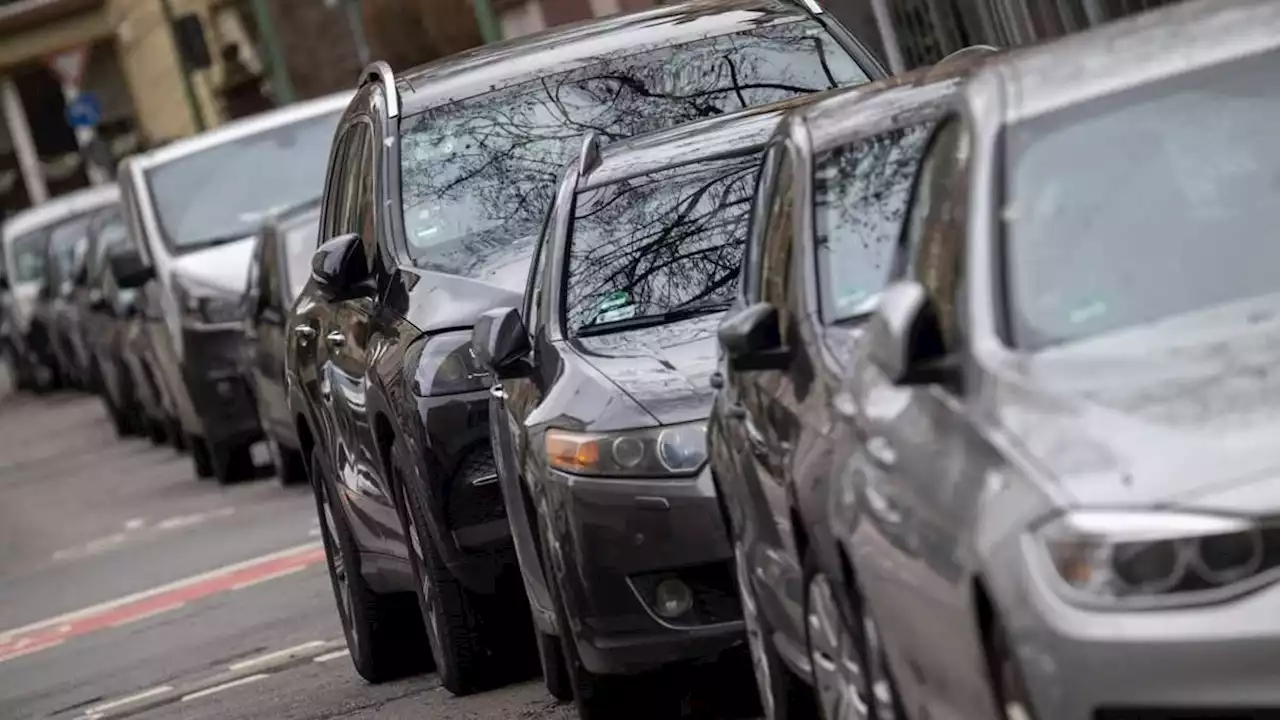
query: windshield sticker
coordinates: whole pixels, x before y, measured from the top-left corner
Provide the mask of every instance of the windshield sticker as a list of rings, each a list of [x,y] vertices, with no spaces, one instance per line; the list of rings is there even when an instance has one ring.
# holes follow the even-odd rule
[[[637,311],[635,305],[627,305],[625,306],[599,312],[595,319],[594,324],[601,324],[625,320],[635,317]]]
[[[1070,322],[1074,324],[1079,324],[1091,321],[1107,314],[1107,307],[1105,303],[1099,300],[1088,304],[1075,310],[1070,313],[1069,318]]]
[[[623,291],[616,291],[606,296],[599,304],[597,310],[602,313],[630,304],[629,292]]]

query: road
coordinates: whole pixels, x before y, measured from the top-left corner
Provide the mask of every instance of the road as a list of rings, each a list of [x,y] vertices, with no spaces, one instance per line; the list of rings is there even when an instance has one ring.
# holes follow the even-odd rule
[[[308,489],[283,488],[273,479],[224,488],[195,479],[189,458],[143,440],[117,441],[96,398],[66,393],[44,398],[11,395],[0,399],[0,717],[80,720],[129,716],[147,720],[162,718],[395,718],[563,720],[572,716],[571,707],[555,704],[537,680],[466,698],[453,698],[429,675],[373,687],[356,676],[345,650],[317,534],[314,505]]]

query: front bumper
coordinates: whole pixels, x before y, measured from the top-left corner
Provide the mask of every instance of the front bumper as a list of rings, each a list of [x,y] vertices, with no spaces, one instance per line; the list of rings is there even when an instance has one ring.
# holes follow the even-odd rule
[[[1086,609],[1062,601],[1042,572],[1028,567],[1025,556],[1016,558],[1023,574],[1004,585],[998,604],[1029,689],[1035,720],[1163,720],[1170,718],[1195,718],[1199,720],[1237,720],[1280,717],[1280,585],[1273,585],[1228,602],[1201,607],[1147,611],[1121,611]],[[1012,561],[1020,539],[1010,539],[1005,562]]]
[[[183,328],[183,361],[181,367],[181,377],[195,414],[196,427],[189,429],[211,444],[254,442],[263,438],[256,406],[247,382],[240,373],[242,330],[239,325],[211,329]]]
[[[602,674],[633,674],[675,662],[713,658],[744,640],[741,611],[732,574],[731,551],[709,470],[687,479],[632,479],[584,478],[548,470],[545,479],[551,537],[542,537],[557,583],[582,661],[589,671]],[[691,609],[678,617],[662,617],[657,611],[653,591],[665,579],[679,579],[693,592]]]

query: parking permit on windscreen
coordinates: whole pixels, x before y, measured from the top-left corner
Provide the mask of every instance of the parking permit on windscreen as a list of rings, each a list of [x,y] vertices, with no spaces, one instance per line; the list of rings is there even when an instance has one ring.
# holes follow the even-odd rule
[[[628,319],[634,317],[636,313],[636,307],[630,303],[629,294],[625,291],[616,291],[608,295],[602,300],[597,308],[596,324]]]

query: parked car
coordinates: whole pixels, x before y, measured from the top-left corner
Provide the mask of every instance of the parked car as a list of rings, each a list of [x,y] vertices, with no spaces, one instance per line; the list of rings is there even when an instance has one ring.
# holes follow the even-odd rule
[[[711,469],[726,513],[749,640],[766,718],[818,716],[827,720],[849,717],[850,708],[873,707],[880,717],[898,718],[892,682],[870,671],[881,660],[873,632],[864,632],[860,601],[828,519],[832,484],[857,437],[839,411],[849,401],[840,392],[854,368],[851,362],[866,321],[900,257],[899,242],[913,184],[932,130],[951,110],[965,79],[992,54],[972,52],[937,66],[850,90],[793,112],[779,127],[766,155],[754,202],[753,230],[735,305],[720,328],[721,366],[712,380],[719,389],[710,421]]]
[[[730,548],[706,460],[705,421],[712,395],[707,379],[715,366],[715,327],[734,293],[761,151],[782,114],[819,96],[813,95],[601,146],[598,134],[586,138],[580,160],[565,174],[537,245],[522,305],[485,312],[475,326],[473,353],[498,378],[490,418],[500,480],[532,606],[555,617],[554,633],[538,631],[544,666],[564,667],[582,718],[677,717],[680,699],[667,680],[643,673],[678,662],[714,659],[744,640]]]
[[[308,454],[338,606],[357,670],[374,682],[413,668],[425,648],[409,634],[425,618],[430,650],[444,687],[459,695],[498,682],[526,650],[510,639],[527,634],[528,615],[489,442],[488,387],[469,353],[472,324],[489,308],[520,303],[533,243],[564,163],[584,129],[627,136],[884,75],[878,65],[837,23],[798,4],[732,1],[671,5],[563,28],[475,50],[395,76],[384,64],[369,68],[334,143],[311,282],[299,297],[287,333],[286,383],[302,446]],[[404,590],[418,594],[420,613],[401,603]]]
[[[45,275],[36,310],[36,316],[48,329],[61,377],[66,385],[76,390],[92,390],[77,303],[77,295],[84,282],[85,261],[89,242],[89,228],[100,209],[56,225],[51,229],[47,246],[48,258],[45,265]]]
[[[79,310],[84,318],[84,335],[89,357],[90,376],[98,378],[103,402],[113,425],[119,436],[150,434],[146,406],[126,361],[126,339],[130,320],[137,317],[137,289],[118,289],[110,272],[108,260],[112,253],[128,248],[129,240],[124,219],[118,205],[99,212],[90,225],[88,253],[85,270],[85,288],[78,298]]]
[[[303,454],[293,416],[288,407],[285,383],[285,325],[296,298],[310,278],[311,260],[316,248],[320,217],[319,198],[281,213],[265,223],[255,242],[245,297],[244,349],[243,372],[248,382],[279,479],[285,484],[305,483],[308,479],[306,458]]]
[[[119,172],[126,216],[135,246],[132,253],[112,255],[116,279],[125,287],[142,286],[142,306],[151,364],[157,385],[167,394],[190,447],[196,474],[226,483],[256,475],[258,465],[250,451],[262,436],[254,402],[240,373],[243,336],[242,300],[255,233],[271,213],[317,195],[323,187],[323,171],[338,118],[351,93],[341,93],[246,118],[123,160]]]
[[[1266,717],[1280,705],[1280,667],[1269,661],[1277,642],[1276,518],[1276,349],[1280,344],[1276,246],[1267,236],[1280,218],[1273,185],[1280,169],[1280,141],[1274,130],[1280,86],[1280,12],[1274,2],[1190,2],[1004,57],[971,79],[953,114],[932,134],[907,213],[903,266],[883,292],[855,353],[845,409],[859,440],[830,499],[833,526],[884,651],[882,668],[895,680],[907,716],[1065,720],[1154,714],[1165,717]]]
[[[3,225],[4,293],[9,297],[12,355],[15,366],[15,381],[19,390],[48,390],[61,386],[61,378],[49,326],[44,322],[34,322],[37,300],[44,277],[50,230],[61,223],[79,217],[118,201],[118,189],[113,183],[80,190],[57,197],[11,216]]]

